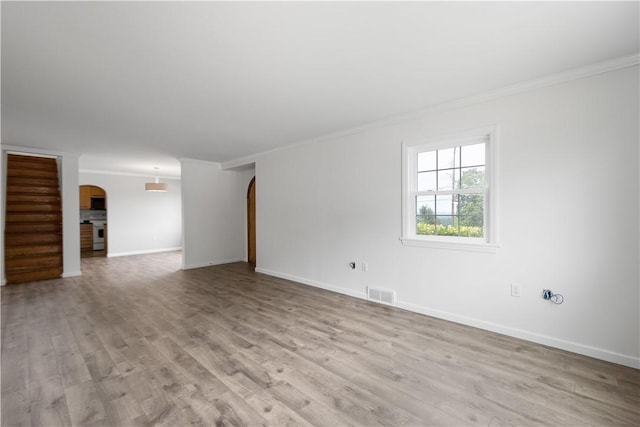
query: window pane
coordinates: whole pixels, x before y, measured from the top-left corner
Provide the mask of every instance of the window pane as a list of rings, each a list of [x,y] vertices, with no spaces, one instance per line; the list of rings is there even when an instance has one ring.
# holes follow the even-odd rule
[[[470,145],[461,147],[461,167],[470,166],[478,166],[485,165],[485,142],[480,144]]]
[[[485,212],[485,203],[490,203],[485,198],[490,184],[489,165],[491,153],[486,150],[490,145],[486,137],[479,135],[476,140],[465,140],[473,145],[461,145],[460,139],[449,145],[439,145],[443,149],[434,149],[425,145],[422,152],[407,150],[412,156],[408,158],[413,175],[409,182],[409,192],[415,192],[408,200],[413,196],[414,208],[413,218],[403,214],[403,219],[410,219],[415,226],[415,233],[419,235],[433,235],[432,241],[438,240],[435,236],[451,236],[453,241],[457,237],[482,239],[487,237],[485,231],[484,216],[492,212]]]
[[[428,152],[424,152],[418,153],[418,171],[429,171],[436,170],[436,151],[430,151]]]
[[[460,229],[460,235],[467,237],[484,237],[484,196],[481,194],[469,194],[467,195],[459,195],[458,198],[459,201],[458,206]]]
[[[435,234],[443,236],[458,236],[459,232],[457,216],[437,216],[436,221]]]
[[[456,214],[457,210],[457,195],[440,195],[436,197],[436,228],[435,233],[436,235],[451,236],[457,236],[457,218]]]
[[[435,200],[436,196],[417,196],[416,199],[417,215],[434,215],[436,207]]]
[[[416,216],[416,234],[421,235],[431,235],[435,234],[435,196],[418,196],[416,199],[416,205],[417,209]]]
[[[480,167],[462,168],[461,171],[460,188],[483,188],[485,184],[485,166]]]
[[[438,169],[443,169],[450,168],[459,167],[460,146],[447,149],[437,151],[438,161]]]
[[[449,226],[456,223],[455,216],[453,216],[445,215],[447,216],[439,215],[437,216],[436,217],[436,224],[440,225]],[[437,234],[446,234],[441,232]]]
[[[449,195],[437,195],[436,198],[436,210],[435,208],[436,215],[446,215],[450,216],[456,214],[456,207],[457,203],[454,203],[455,199],[453,198],[457,196]]]
[[[438,170],[438,190],[449,190],[453,189],[458,188],[460,180],[460,169],[449,169],[445,170]]]
[[[422,172],[418,173],[418,191],[431,191],[436,190],[436,171],[430,172]]]

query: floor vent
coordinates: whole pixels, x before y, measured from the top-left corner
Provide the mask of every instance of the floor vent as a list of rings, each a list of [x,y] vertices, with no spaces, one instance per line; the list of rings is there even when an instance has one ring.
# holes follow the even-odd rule
[[[382,303],[384,304],[393,305],[395,301],[395,292],[390,290],[378,289],[367,287],[367,295],[368,299],[373,301]]]

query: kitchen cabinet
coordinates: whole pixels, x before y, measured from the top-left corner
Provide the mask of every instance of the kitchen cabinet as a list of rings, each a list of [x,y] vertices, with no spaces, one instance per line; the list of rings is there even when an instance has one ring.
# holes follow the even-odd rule
[[[100,197],[102,198],[106,197],[106,193],[105,192],[102,188],[94,186],[90,186],[91,192],[91,196],[92,198],[96,197]]]
[[[79,192],[80,196],[80,209],[90,209],[91,207],[91,186],[87,186],[83,185],[84,186],[80,186]]]
[[[106,192],[101,188],[96,186],[90,185],[82,185],[79,187],[80,203],[80,209],[91,209],[92,207],[91,198],[106,199]]]
[[[81,251],[93,251],[93,224],[80,224],[80,243]]]

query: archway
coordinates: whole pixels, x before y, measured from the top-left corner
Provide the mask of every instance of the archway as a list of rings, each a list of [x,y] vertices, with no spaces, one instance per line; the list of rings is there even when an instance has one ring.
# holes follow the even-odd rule
[[[105,190],[100,187],[93,185],[82,185],[79,187],[80,197],[80,239],[81,257],[103,257],[107,255],[107,195]]]
[[[250,181],[247,193],[247,231],[248,241],[247,245],[248,263],[254,267],[256,266],[256,225],[255,220],[256,216],[255,195],[255,177]]]

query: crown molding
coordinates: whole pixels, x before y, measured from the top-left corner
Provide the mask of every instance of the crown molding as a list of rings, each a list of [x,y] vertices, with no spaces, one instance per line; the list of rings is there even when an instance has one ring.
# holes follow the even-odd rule
[[[214,165],[220,167],[222,164],[219,162],[204,160],[200,159],[186,158],[183,157],[178,159],[182,164],[183,162],[190,163],[197,163],[201,164]]]
[[[129,172],[110,171],[106,170],[83,169],[79,169],[79,173],[85,173],[105,175],[118,176],[138,177],[147,178],[154,178],[157,176],[153,174],[148,174]],[[167,180],[181,180],[181,176],[176,176],[158,175],[158,178]]]
[[[536,79],[526,81],[491,91],[481,93],[441,104],[421,110],[409,115],[421,115],[450,110],[493,100],[516,94],[585,78],[630,67],[640,65],[640,54],[634,54],[601,62]]]
[[[294,143],[235,159],[222,163],[223,170],[231,168],[255,163],[258,158],[262,156],[317,142],[343,137],[363,132],[382,128],[422,118],[433,114],[478,104],[529,91],[585,78],[630,67],[640,65],[640,53],[633,54],[608,60],[550,75],[538,79],[534,79],[511,85],[495,90],[484,92],[406,113],[381,120],[300,141]]]
[[[4,152],[11,154],[25,154],[40,157],[54,157],[77,156],[76,154],[62,151],[44,149],[25,146],[19,146],[2,143],[0,145],[0,149]]]
[[[248,169],[255,166],[255,161],[256,157],[264,154],[267,152],[261,152],[260,154],[254,155],[249,155],[223,162],[221,166],[223,170],[237,170]]]

